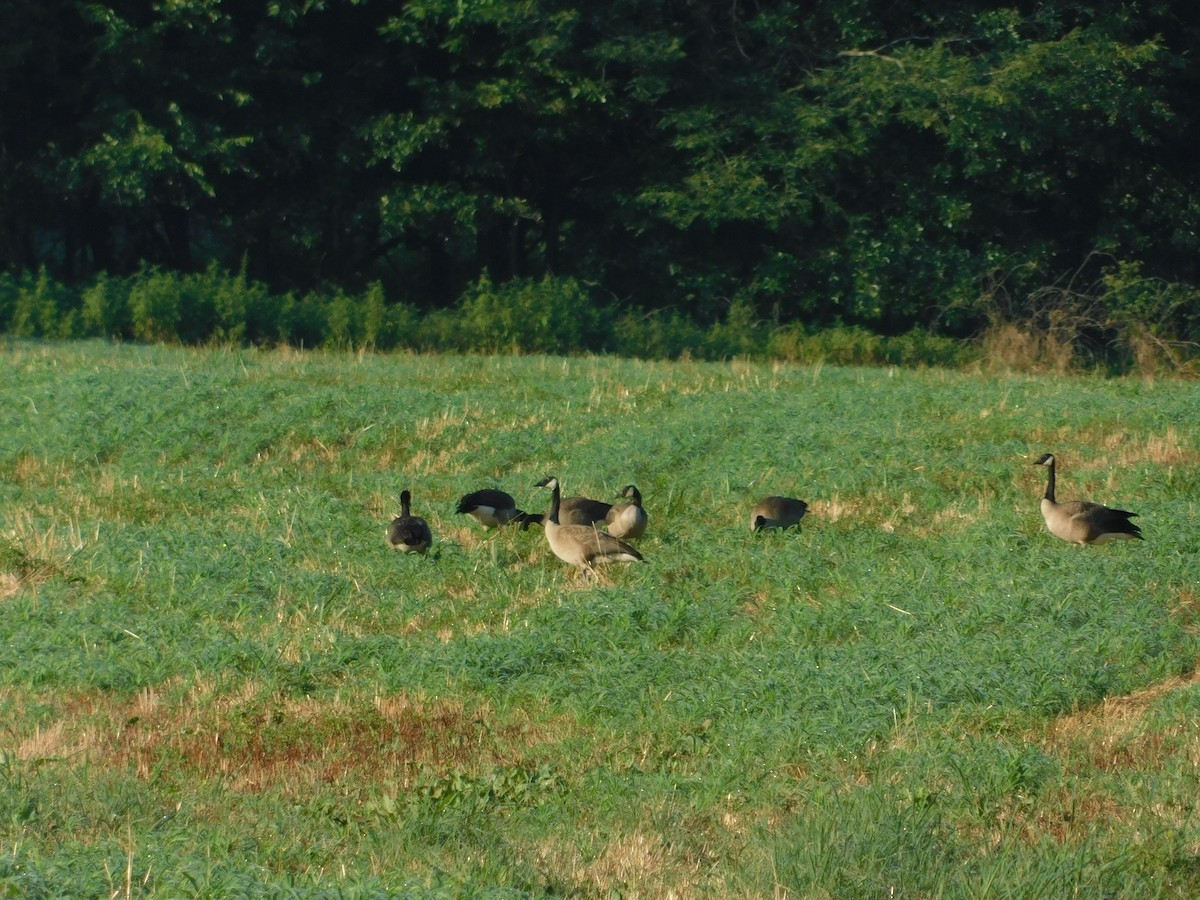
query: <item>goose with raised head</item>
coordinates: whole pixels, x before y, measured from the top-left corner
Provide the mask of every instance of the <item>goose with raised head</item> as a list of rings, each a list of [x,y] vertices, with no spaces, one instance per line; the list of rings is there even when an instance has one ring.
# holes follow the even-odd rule
[[[468,494],[461,498],[456,508],[456,513],[470,515],[487,528],[499,528],[511,522],[520,522],[523,529],[529,525],[541,522],[542,518],[541,514],[530,514],[518,509],[514,498],[506,492],[495,489],[482,489]]]
[[[1052,453],[1046,453],[1034,464],[1047,467],[1049,471],[1046,491],[1040,505],[1043,517],[1050,533],[1061,539],[1081,546],[1102,544],[1114,540],[1142,539],[1140,527],[1129,520],[1138,514],[1088,501],[1070,501],[1058,502],[1055,497],[1056,479],[1056,459]]]
[[[749,520],[751,532],[766,529],[784,529],[798,524],[807,512],[808,505],[804,500],[772,495],[762,499],[752,509]]]
[[[387,539],[393,548],[403,552],[424,554],[432,543],[432,533],[426,521],[422,518],[411,514],[411,492],[405,488],[400,495],[401,505],[401,514],[392,520],[387,530]]]
[[[627,502],[613,505],[606,515],[607,529],[612,536],[623,539],[631,539],[641,537],[648,525],[648,516],[642,504],[642,497],[637,487],[631,484],[623,488],[620,497],[625,498]]]
[[[594,574],[596,565],[618,562],[643,561],[642,555],[627,543],[590,525],[565,524],[560,521],[562,501],[560,483],[556,477],[550,476],[537,483],[537,487],[544,487],[550,490],[552,495],[551,504],[543,523],[548,544],[555,555],[565,562],[578,568],[589,575]]]

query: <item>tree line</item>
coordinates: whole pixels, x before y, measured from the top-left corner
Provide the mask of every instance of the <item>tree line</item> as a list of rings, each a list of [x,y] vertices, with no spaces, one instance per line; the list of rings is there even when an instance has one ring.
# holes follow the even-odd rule
[[[173,0],[163,3],[9,0],[0,7],[0,268],[14,279],[38,272],[78,288],[148,270],[185,277],[218,267],[266,286],[272,296],[365,296],[378,284],[386,301],[426,313],[458,306],[487,286],[563,285],[605,308],[684,318],[705,328],[741,316],[770,323],[861,327],[889,336],[921,327],[958,336],[1000,319],[1075,321],[1098,341],[1131,322],[1163,341],[1200,339],[1200,166],[1196,166],[1200,8],[1190,0],[1034,0],[898,3],[893,0],[688,0],[404,0]]]

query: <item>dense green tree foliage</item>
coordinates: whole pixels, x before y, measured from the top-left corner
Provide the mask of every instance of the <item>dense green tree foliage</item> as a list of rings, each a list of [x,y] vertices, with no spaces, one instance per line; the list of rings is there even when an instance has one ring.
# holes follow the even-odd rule
[[[685,316],[706,326],[733,315],[817,325],[842,322],[898,334],[918,324],[965,332],[1002,307],[1017,316],[1047,284],[1100,284],[1122,307],[1189,338],[1200,272],[1200,168],[1196,164],[1200,10],[1189,0],[894,3],[868,0],[577,3],[566,0],[269,0],[126,1],[7,0],[0,8],[0,266],[14,276],[43,269],[68,283],[128,275],[146,264],[183,275],[217,267],[242,273],[278,292],[360,292],[378,281],[388,301],[431,311],[480,298],[479,285],[534,284],[549,274],[609,305]]]

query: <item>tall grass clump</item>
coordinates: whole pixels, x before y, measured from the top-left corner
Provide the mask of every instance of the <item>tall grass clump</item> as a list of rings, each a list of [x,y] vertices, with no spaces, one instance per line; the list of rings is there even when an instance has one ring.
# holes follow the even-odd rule
[[[209,297],[189,289],[186,281],[174,273],[149,268],[131,282],[128,300],[131,318],[132,336],[139,341],[169,343],[198,339],[200,332],[204,313],[211,311],[212,303]]]
[[[316,295],[307,295],[308,319],[301,316],[293,318],[293,326],[300,325],[287,335],[293,343],[318,341],[325,346],[337,349],[355,349],[366,348],[381,350],[417,347],[420,340],[417,335],[419,318],[414,308],[404,303],[388,304],[381,283],[373,282],[360,296],[339,291],[326,300]]]
[[[699,356],[705,341],[705,331],[691,319],[677,310],[656,310],[647,312],[638,310],[626,310],[619,315],[613,326],[614,353],[631,358],[669,360]]]
[[[207,339],[225,343],[275,344],[284,339],[278,311],[280,305],[264,284],[248,279],[244,266],[236,273],[225,272],[211,264],[202,274],[192,277],[198,288],[211,293],[214,321]]]
[[[100,274],[93,283],[82,290],[81,328],[83,336],[94,337],[120,338],[132,335],[132,315],[129,305],[129,285],[122,280],[109,278],[106,274]]]
[[[35,273],[26,273],[16,278],[6,275],[0,285],[0,323],[4,323],[6,332],[20,337],[69,338],[78,336],[79,320],[78,296],[64,285],[51,278],[44,267]]]
[[[1195,286],[1143,276],[1140,264],[1121,263],[1111,267],[1104,273],[1101,284],[1125,355],[1125,368],[1145,374],[1196,374],[1200,342],[1200,291]]]
[[[978,353],[970,343],[916,329],[897,336],[878,335],[861,328],[843,326],[812,331],[799,323],[779,326],[771,331],[765,354],[770,358],[805,364],[932,366],[960,368],[972,364]]]
[[[119,336],[128,316],[128,337],[147,342],[179,342],[187,344],[252,342],[270,344],[287,339],[283,315],[288,308],[287,298],[274,298],[263,284],[248,279],[243,269],[236,273],[225,272],[213,264],[202,272],[184,274],[152,268],[124,281],[125,297],[117,287],[102,279],[85,291],[85,298],[91,296],[89,324],[103,323],[106,334]]]
[[[734,301],[727,312],[724,321],[715,322],[707,331],[700,356],[707,359],[762,359],[767,343],[768,326],[759,319],[753,307],[744,301]]]
[[[606,349],[608,342],[607,311],[577,279],[547,276],[541,279],[515,279],[496,286],[487,275],[483,275],[461,298],[460,324],[469,336],[474,349],[490,352],[558,353],[600,352]]]
[[[1102,265],[1092,258],[1078,270],[1050,284],[1021,294],[1010,293],[1005,278],[998,278],[985,289],[975,307],[986,322],[979,339],[985,363],[995,371],[1065,372],[1089,369],[1120,373],[1128,372],[1189,374],[1194,370],[1200,341],[1200,293],[1192,286],[1142,276],[1140,266],[1114,260]],[[1092,279],[1086,275],[1098,265],[1101,271]]]

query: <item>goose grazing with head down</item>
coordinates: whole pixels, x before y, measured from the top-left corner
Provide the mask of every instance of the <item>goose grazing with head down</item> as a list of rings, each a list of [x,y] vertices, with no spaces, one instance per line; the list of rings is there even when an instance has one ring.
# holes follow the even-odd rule
[[[1081,546],[1105,543],[1112,540],[1142,539],[1140,528],[1129,520],[1137,513],[1112,508],[1088,501],[1073,501],[1057,502],[1055,496],[1056,460],[1053,454],[1047,452],[1035,463],[1049,468],[1047,488],[1040,505],[1043,517],[1050,533],[1061,539]]]
[[[759,501],[750,512],[750,531],[776,528],[784,529],[798,524],[807,512],[808,504],[802,500],[778,496],[768,496]]]
[[[618,538],[637,538],[642,536],[648,524],[648,516],[642,505],[642,497],[636,486],[631,484],[624,487],[620,495],[629,502],[613,505],[606,516],[609,534]]]
[[[539,523],[543,517],[539,514],[530,514],[518,509],[514,498],[506,492],[493,489],[482,489],[466,495],[459,501],[455,513],[471,515],[486,528],[499,528],[511,522],[520,522],[523,529],[529,525]]]
[[[559,480],[551,475],[539,482],[536,486],[548,488],[552,493],[551,507],[543,522],[547,541],[553,553],[566,563],[577,567],[588,575],[594,574],[596,565],[614,562],[629,562],[640,561],[644,558],[638,551],[623,541],[597,529],[594,525],[563,524],[560,519],[562,501]]]
[[[422,518],[411,515],[410,507],[411,499],[411,492],[406,489],[401,492],[401,514],[392,520],[387,530],[387,539],[393,548],[408,553],[425,553],[432,542],[432,534],[426,521]]]

